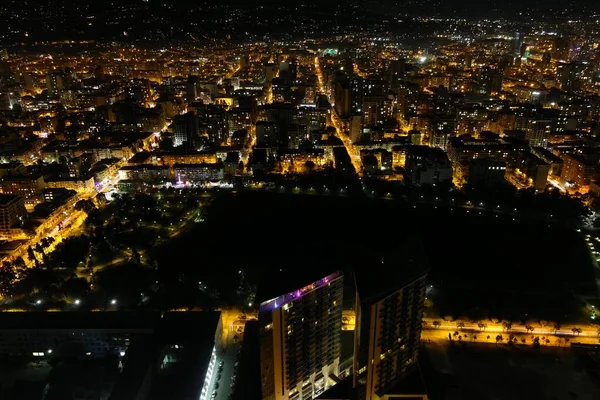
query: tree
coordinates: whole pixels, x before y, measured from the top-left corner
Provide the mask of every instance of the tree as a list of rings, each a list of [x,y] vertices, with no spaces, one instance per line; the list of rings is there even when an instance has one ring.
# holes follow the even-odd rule
[[[562,329],[561,328],[561,324],[558,322],[554,322],[553,324],[553,328],[554,334],[556,334],[558,330]]]
[[[133,262],[138,265],[141,263],[141,257],[138,251],[134,248],[132,248],[132,257],[131,257]]]
[[[313,171],[315,167],[315,163],[313,161],[307,160],[304,165],[306,169],[309,173]]]
[[[480,330],[481,331],[486,329],[487,325],[485,323],[481,322],[479,322],[478,325],[477,325]]]
[[[13,264],[15,268],[19,269],[23,269],[27,267],[26,266],[25,262],[22,257],[21,258],[20,256],[15,259]]]
[[[12,264],[8,263],[4,263],[0,268],[0,295],[3,297],[9,296],[11,292],[14,281],[16,277],[16,273],[15,269]]]
[[[439,328],[441,326],[441,322],[439,320],[435,320],[432,322],[432,326],[436,327],[434,328]]]
[[[456,322],[457,329],[463,329],[465,327],[465,323],[462,321],[460,320]]]
[[[28,257],[30,261],[34,261],[36,258],[35,253],[31,245],[27,249],[27,251]]]
[[[496,344],[497,344],[503,341],[503,336],[501,335],[497,335],[496,338]]]
[[[162,150],[172,150],[173,148],[173,141],[170,137],[166,136],[163,135],[159,144],[159,149]]]
[[[572,329],[573,335],[577,334],[578,335],[582,333],[582,329],[578,327],[573,327]]]
[[[74,276],[69,279],[65,281],[61,284],[61,289],[65,297],[77,298],[84,297],[89,294],[90,289],[90,285],[86,280],[82,278],[78,278]]]
[[[527,333],[533,332],[535,329],[536,328],[531,325],[527,324],[525,324],[525,328],[527,331]]]
[[[91,200],[80,200],[75,204],[74,208],[79,211],[86,211],[84,212],[89,213],[92,211],[96,208],[94,204]]]
[[[526,344],[526,338],[522,338],[521,340],[522,344]]]
[[[504,321],[502,322],[503,330],[510,330],[512,327],[512,322],[508,321]]]

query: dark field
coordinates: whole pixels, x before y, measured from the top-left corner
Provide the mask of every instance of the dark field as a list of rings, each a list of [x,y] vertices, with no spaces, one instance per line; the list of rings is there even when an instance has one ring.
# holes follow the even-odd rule
[[[439,208],[423,205],[411,206],[393,201],[259,193],[243,193],[218,199],[208,210],[204,223],[176,240],[161,251],[161,264],[202,280],[221,292],[224,298],[234,302],[238,270],[243,269],[251,281],[282,268],[296,268],[300,271],[328,269],[332,266],[341,269],[399,248],[407,241],[416,237],[422,240],[431,269],[429,279],[436,289],[432,294],[437,311],[442,314],[477,313],[505,316],[509,309],[517,314],[529,312],[533,315],[551,307],[553,316],[567,315],[570,320],[580,305],[573,300],[572,293],[591,293],[595,292],[591,263],[584,243],[576,233],[565,228],[532,221],[512,215],[474,210]]]
[[[529,346],[492,345],[471,343],[464,345],[444,345],[431,343],[423,346],[421,357],[421,368],[432,399],[497,400],[513,399],[518,400],[594,400],[600,398],[600,384],[598,380],[598,356],[583,350],[569,348],[543,347],[539,349]]]

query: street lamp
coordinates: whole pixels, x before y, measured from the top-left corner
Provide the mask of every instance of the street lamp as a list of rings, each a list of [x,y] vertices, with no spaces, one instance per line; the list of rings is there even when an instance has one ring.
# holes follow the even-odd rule
[[[42,300],[38,299],[36,302],[37,305],[40,305],[42,302]]]
[[[116,305],[117,301],[116,299],[112,299],[110,303],[112,305]]]
[[[74,302],[75,305],[79,305],[80,304],[80,300],[79,299],[75,299]]]

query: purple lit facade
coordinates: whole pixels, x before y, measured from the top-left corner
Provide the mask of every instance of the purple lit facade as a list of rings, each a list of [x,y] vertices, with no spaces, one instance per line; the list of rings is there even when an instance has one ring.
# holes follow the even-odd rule
[[[290,302],[298,299],[309,293],[314,290],[325,285],[330,282],[340,277],[341,275],[338,271],[323,278],[304,287],[270,300],[261,303],[259,311],[261,312],[269,312],[274,310]]]

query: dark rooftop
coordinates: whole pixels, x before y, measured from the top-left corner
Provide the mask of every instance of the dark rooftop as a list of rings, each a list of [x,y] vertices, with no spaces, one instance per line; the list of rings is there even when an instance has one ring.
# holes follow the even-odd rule
[[[0,205],[6,205],[15,200],[19,197],[18,196],[9,194],[0,194]]]
[[[391,252],[386,253],[380,252],[376,261],[371,255],[370,261],[364,260],[354,271],[355,282],[361,302],[375,302],[419,278],[425,275],[429,270],[422,245],[419,241],[413,240],[408,242]]]
[[[25,329],[153,329],[160,318],[160,314],[156,313],[122,312],[4,312],[0,314],[0,330]]]
[[[315,265],[302,267],[289,264],[281,266],[280,270],[265,272],[259,282],[256,299],[259,304],[265,301],[273,299],[282,295],[287,294],[317,281],[337,271],[333,265],[325,265],[315,268]],[[317,261],[313,260],[313,264]]]

